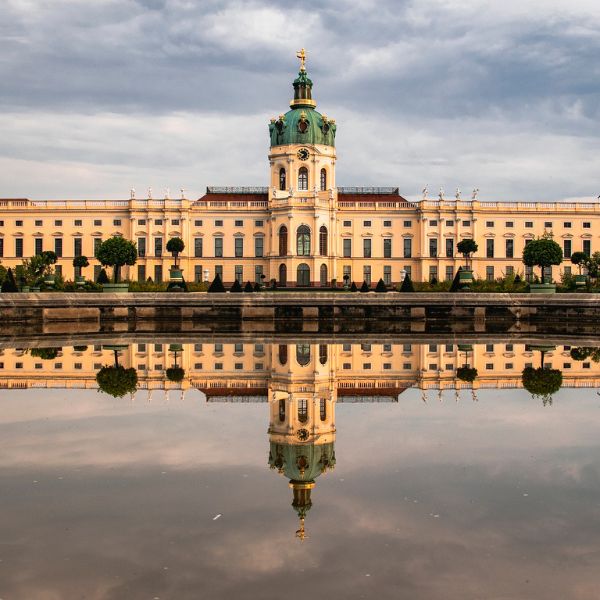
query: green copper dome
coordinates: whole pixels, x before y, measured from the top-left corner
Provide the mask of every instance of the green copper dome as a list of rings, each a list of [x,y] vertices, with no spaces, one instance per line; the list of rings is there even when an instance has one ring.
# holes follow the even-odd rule
[[[336,121],[315,111],[316,102],[312,98],[312,83],[305,70],[301,69],[297,79],[293,82],[294,92],[294,99],[290,102],[291,110],[276,119],[272,117],[269,127],[271,147],[280,145],[297,144],[318,144],[335,146]]]
[[[276,468],[288,478],[293,481],[300,482],[312,482],[322,473],[334,467],[336,461],[335,457],[334,444],[330,443],[321,445],[305,444],[279,444],[270,442],[269,464],[272,468]]]

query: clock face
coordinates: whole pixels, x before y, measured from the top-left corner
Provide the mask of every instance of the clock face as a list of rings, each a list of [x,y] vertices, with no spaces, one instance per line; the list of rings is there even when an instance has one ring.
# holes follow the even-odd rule
[[[297,155],[299,159],[303,161],[308,159],[309,157],[309,153],[308,149],[304,148],[302,148],[298,150]]]
[[[306,441],[309,437],[310,435],[308,430],[306,429],[300,429],[297,433],[298,438],[302,441]]]

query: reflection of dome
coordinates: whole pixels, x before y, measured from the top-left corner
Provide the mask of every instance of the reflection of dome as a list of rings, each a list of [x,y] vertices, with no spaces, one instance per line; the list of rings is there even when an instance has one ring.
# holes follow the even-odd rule
[[[290,480],[301,482],[311,482],[322,473],[335,466],[335,452],[333,443],[320,445],[306,444],[290,445],[270,442],[269,464],[272,468],[276,468]]]
[[[291,103],[292,109],[277,119],[272,119],[269,127],[271,142],[271,146],[294,144],[321,144],[331,146],[335,146],[335,139],[336,127],[335,120],[329,119],[315,110],[316,103],[312,98],[312,82],[308,77],[306,71],[301,70],[297,78],[294,82],[294,99]]]

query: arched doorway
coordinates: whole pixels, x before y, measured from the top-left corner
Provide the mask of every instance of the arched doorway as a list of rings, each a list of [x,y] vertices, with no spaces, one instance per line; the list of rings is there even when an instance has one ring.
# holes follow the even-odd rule
[[[309,256],[311,253],[311,246],[310,231],[309,227],[305,225],[301,225],[297,230],[297,255],[302,256]]]
[[[325,288],[328,284],[328,271],[327,266],[326,264],[322,264],[320,268],[320,285]]]
[[[281,264],[279,267],[279,285],[283,287],[287,286],[287,268],[285,264]]]
[[[303,263],[298,266],[297,271],[297,287],[306,287],[310,286],[310,267],[305,263]]]
[[[279,229],[279,256],[286,256],[288,253],[288,230],[286,226],[282,225]]]

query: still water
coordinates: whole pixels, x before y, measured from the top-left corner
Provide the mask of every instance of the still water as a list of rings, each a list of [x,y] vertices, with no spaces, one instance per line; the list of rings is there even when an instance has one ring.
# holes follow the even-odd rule
[[[116,345],[94,340],[76,347],[6,348],[0,354],[0,532],[0,596],[1,600],[352,599],[598,599],[600,595],[600,352],[563,340],[563,344],[527,344],[507,338],[482,344],[424,343],[313,343],[309,340],[261,342],[162,343],[160,339]]]

